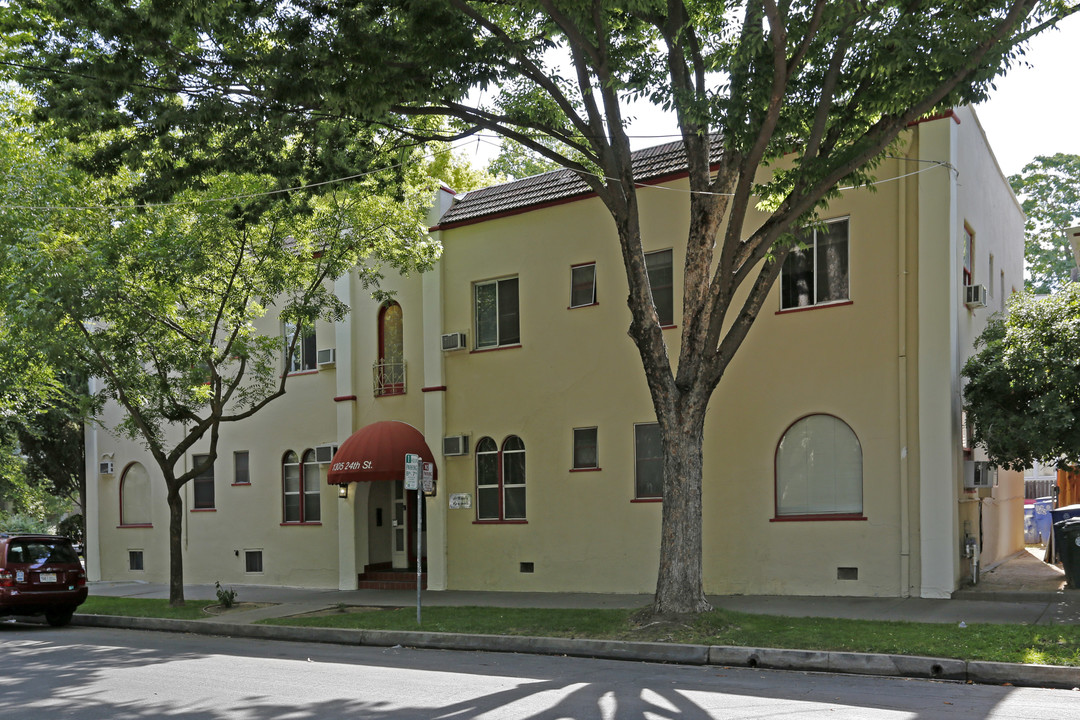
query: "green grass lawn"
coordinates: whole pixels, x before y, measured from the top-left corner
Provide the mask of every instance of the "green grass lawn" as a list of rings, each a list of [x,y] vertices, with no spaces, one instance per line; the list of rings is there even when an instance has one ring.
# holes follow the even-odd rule
[[[973,624],[963,628],[953,624],[871,621],[817,618],[797,618],[714,611],[682,623],[639,624],[633,621],[634,610],[567,610],[470,607],[430,607],[422,610],[422,629],[426,631],[650,641],[900,654],[1004,662],[1080,666],[1080,628],[1069,626],[1040,626]],[[267,624],[318,627],[417,630],[415,608],[351,612],[347,610],[318,616],[285,618],[262,621]]]
[[[137,617],[178,619],[190,620],[195,619],[204,619],[211,616],[203,610],[211,601],[188,601],[184,607],[172,608],[166,599],[129,598],[118,598],[92,595],[75,611],[80,614],[111,615]]]
[[[1064,625],[1046,626],[971,624],[964,628],[951,624],[873,621],[817,618],[798,618],[715,611],[682,622],[638,623],[632,610],[518,609],[483,607],[425,607],[422,612],[423,625],[417,628],[415,608],[379,609],[342,607],[339,611],[261,621],[266,624],[295,626],[402,630],[625,640],[883,653],[1033,664],[1080,666],[1080,627]],[[204,609],[211,601],[189,601],[184,608],[170,608],[166,600],[90,596],[79,613],[185,619],[209,618]]]

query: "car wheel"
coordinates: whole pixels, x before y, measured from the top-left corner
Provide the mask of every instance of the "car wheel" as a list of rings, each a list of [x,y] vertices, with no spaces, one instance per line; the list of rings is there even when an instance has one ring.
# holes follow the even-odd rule
[[[55,627],[61,627],[69,624],[72,618],[74,612],[74,608],[63,608],[61,609],[51,610],[46,612],[46,619],[49,625]]]

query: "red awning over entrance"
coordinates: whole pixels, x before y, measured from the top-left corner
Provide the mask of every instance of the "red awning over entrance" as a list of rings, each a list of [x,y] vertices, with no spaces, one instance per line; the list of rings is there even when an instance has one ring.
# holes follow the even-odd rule
[[[404,480],[405,457],[406,453],[419,454],[423,462],[434,463],[434,457],[421,432],[407,423],[396,421],[382,421],[364,427],[354,433],[342,444],[332,460],[328,476],[328,484],[339,485],[351,482]],[[433,474],[437,480],[437,466]]]

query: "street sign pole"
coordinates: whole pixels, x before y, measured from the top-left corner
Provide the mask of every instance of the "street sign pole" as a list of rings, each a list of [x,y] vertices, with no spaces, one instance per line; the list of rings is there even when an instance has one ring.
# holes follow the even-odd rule
[[[417,575],[416,579],[417,597],[417,624],[421,626],[421,582],[422,562],[421,531],[423,514],[422,499],[422,491],[420,479],[422,462],[420,456],[416,454],[408,453],[405,457],[405,490],[415,489],[417,493],[417,522],[416,535]]]

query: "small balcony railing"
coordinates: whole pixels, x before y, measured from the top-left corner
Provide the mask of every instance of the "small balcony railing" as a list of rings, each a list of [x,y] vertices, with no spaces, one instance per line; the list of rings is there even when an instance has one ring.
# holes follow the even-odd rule
[[[406,390],[406,362],[393,362],[377,361],[373,366],[374,395],[377,397],[404,394]]]

